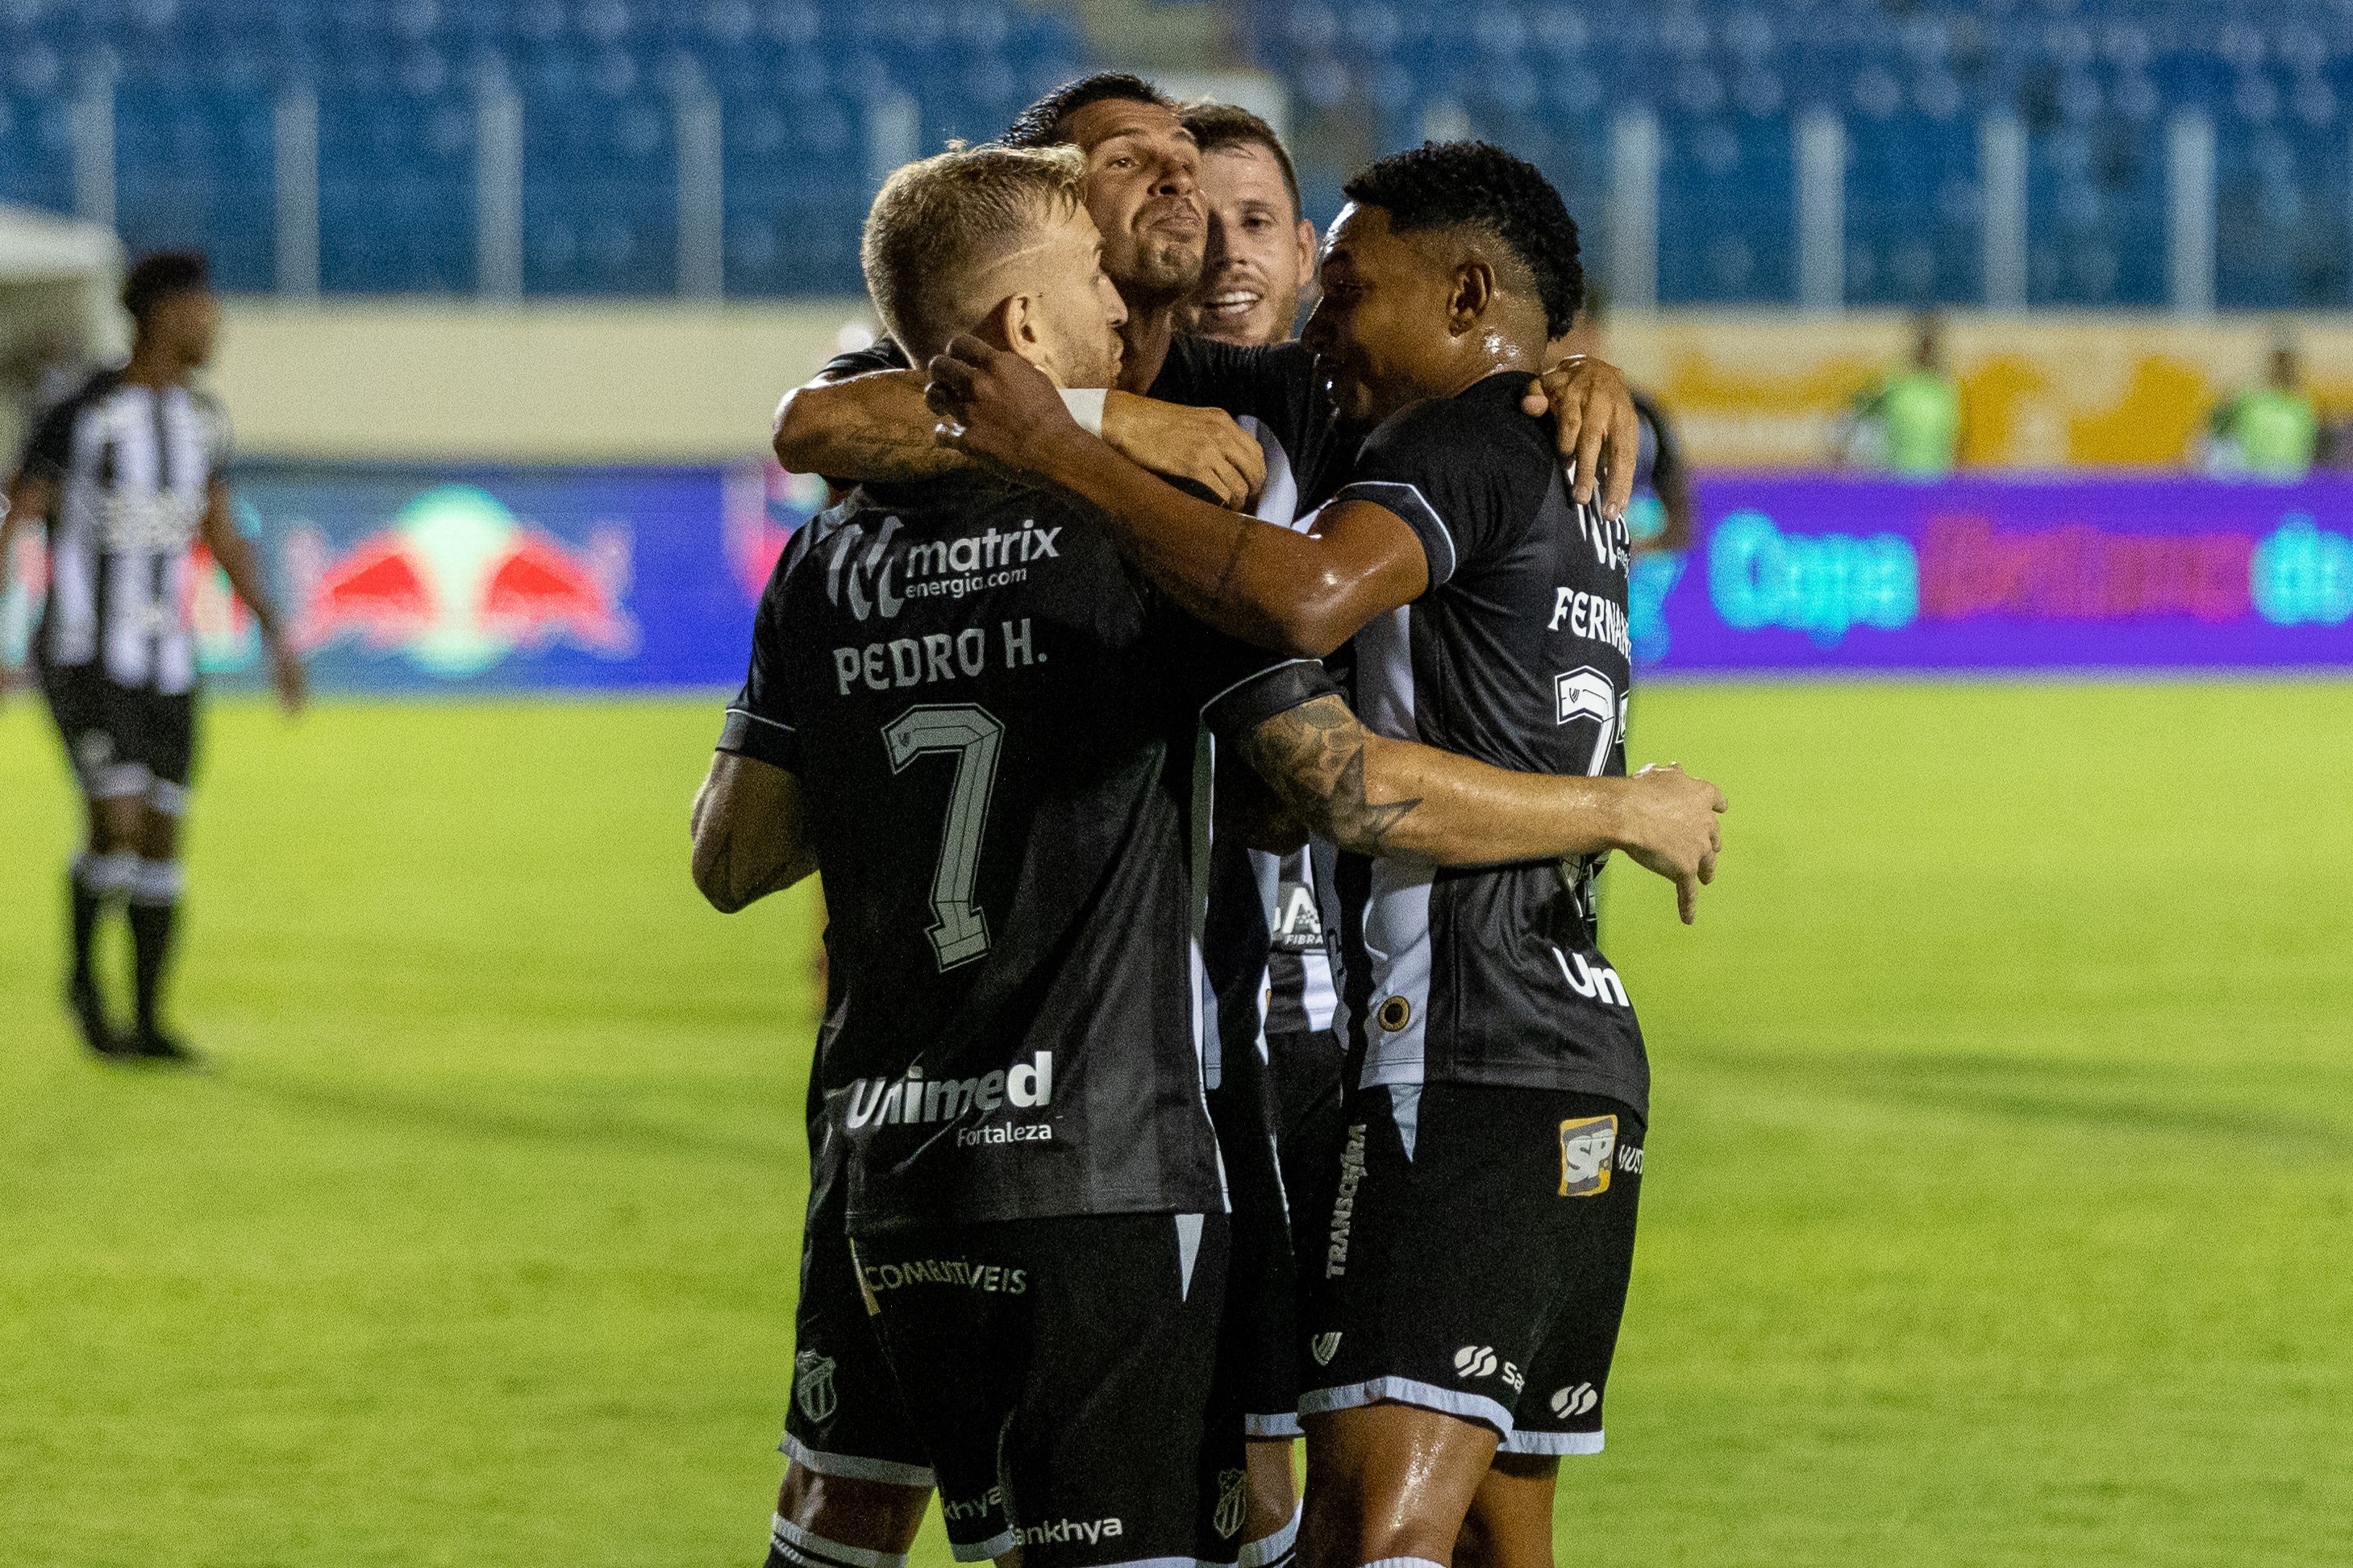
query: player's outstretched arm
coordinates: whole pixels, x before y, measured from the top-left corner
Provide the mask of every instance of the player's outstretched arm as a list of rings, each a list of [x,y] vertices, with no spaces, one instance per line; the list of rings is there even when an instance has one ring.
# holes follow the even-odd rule
[[[1569,777],[1509,772],[1433,748],[1372,734],[1337,696],[1323,696],[1262,722],[1244,741],[1244,755],[1302,824],[1342,848],[1372,855],[1419,857],[1446,866],[1543,859],[1619,849],[1676,885],[1682,919],[1694,920],[1699,887],[1713,881],[1721,842],[1716,816],[1727,808],[1720,789],[1670,764],[1624,778]]]
[[[710,770],[691,810],[692,872],[697,888],[723,913],[734,913],[770,893],[786,889],[817,869],[814,850],[807,842],[805,804],[797,778],[792,773],[738,752],[715,752]]]
[[[925,403],[923,376],[913,371],[881,371],[844,378],[819,378],[787,394],[776,413],[774,448],[779,463],[791,471],[818,474],[838,482],[920,480],[970,464],[971,458],[935,439],[936,416]],[[1264,455],[1258,443],[1222,410],[1169,404],[1118,391],[1104,393],[1101,421],[1103,439],[1147,469],[1201,484],[1228,507],[1242,506],[1264,483]]]
[[[1189,614],[1232,637],[1297,657],[1320,658],[1335,649],[1374,616],[1418,597],[1428,584],[1428,564],[1419,540],[1404,521],[1377,504],[1345,500],[1325,508],[1311,535],[1237,515],[1176,489],[1091,436],[1073,421],[1047,378],[1018,357],[965,336],[931,363],[930,405],[947,417],[939,438],[1002,468],[1068,490],[1108,513],[1141,570]]]
[[[299,712],[306,700],[307,682],[302,662],[287,640],[282,617],[268,585],[249,540],[236,527],[231,516],[228,489],[225,482],[216,478],[209,486],[206,508],[199,527],[206,546],[229,580],[232,588],[255,616],[270,667],[272,683],[287,712]]]

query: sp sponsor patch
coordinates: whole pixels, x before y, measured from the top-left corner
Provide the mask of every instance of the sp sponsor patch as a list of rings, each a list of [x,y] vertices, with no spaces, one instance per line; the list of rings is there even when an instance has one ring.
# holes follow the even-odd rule
[[[1562,1171],[1560,1196],[1595,1195],[1606,1192],[1609,1184],[1618,1131],[1618,1118],[1614,1113],[1597,1117],[1567,1120],[1558,1124]]]

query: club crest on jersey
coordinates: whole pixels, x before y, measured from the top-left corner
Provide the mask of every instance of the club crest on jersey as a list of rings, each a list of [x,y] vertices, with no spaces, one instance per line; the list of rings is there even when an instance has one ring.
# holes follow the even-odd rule
[[[1618,1118],[1614,1113],[1598,1117],[1563,1121],[1558,1127],[1562,1174],[1559,1194],[1564,1196],[1599,1195],[1609,1189],[1618,1134]]]
[[[1342,1331],[1335,1331],[1317,1334],[1311,1340],[1309,1348],[1312,1358],[1318,1366],[1328,1365],[1336,1352],[1342,1338]]]
[[[831,1418],[838,1409],[838,1393],[835,1376],[837,1366],[835,1360],[813,1349],[801,1351],[796,1357],[795,1396],[802,1413],[810,1422],[821,1426]]]

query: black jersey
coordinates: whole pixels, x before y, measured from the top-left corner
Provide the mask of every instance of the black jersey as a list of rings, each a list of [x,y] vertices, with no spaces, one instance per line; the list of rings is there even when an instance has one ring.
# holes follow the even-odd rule
[[[1306,851],[1278,858],[1229,841],[1212,847],[1209,965],[1228,1050],[1268,1051],[1267,1037],[1334,1027],[1338,1000],[1333,964],[1314,904],[1314,875]],[[1200,337],[1176,337],[1148,395],[1164,402],[1223,409],[1259,441],[1265,457],[1267,479],[1252,511],[1258,519],[1285,526],[1301,526],[1347,477],[1366,429],[1338,418],[1316,373],[1313,356],[1299,342],[1242,347]],[[867,349],[844,353],[828,363],[824,374],[837,377],[910,368],[896,342],[885,336]]]
[[[1626,529],[1570,500],[1547,426],[1519,412],[1525,373],[1498,373],[1453,397],[1421,403],[1383,424],[1367,441],[1338,500],[1363,499],[1397,513],[1422,541],[1430,585],[1419,599],[1371,622],[1353,638],[1346,657],[1357,712],[1368,728],[1522,773],[1623,775],[1622,725],[1630,681]],[[1600,859],[1440,869],[1416,859],[1343,856],[1336,875],[1349,1009],[1362,1055],[1361,1085],[1449,1081],[1577,1090],[1647,1106],[1648,1071],[1640,1028],[1620,979],[1594,944],[1591,889]]]
[[[803,529],[780,560],[757,614],[750,673],[720,743],[798,774],[829,909],[830,991],[819,1052],[828,1131],[844,1138],[852,1228],[927,1220],[969,1222],[1117,1212],[1214,1212],[1224,1206],[1217,1149],[1203,1107],[1204,1001],[1190,871],[1202,728],[1234,733],[1333,689],[1319,665],[1249,649],[1202,629],[1136,584],[1098,519],[1066,499],[968,472],[914,486],[865,488]]]
[[[58,496],[48,518],[49,584],[34,653],[44,665],[58,669],[95,666],[116,687],[175,695],[192,690],[197,676],[191,606],[194,585],[191,553],[213,482],[230,456],[227,421],[211,397],[185,387],[154,388],[125,383],[118,371],[100,374],[41,417],[24,456],[23,472],[56,481]]]

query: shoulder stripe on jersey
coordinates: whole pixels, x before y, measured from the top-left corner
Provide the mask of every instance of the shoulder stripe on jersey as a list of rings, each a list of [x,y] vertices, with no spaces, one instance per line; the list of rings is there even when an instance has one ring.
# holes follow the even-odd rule
[[[1452,576],[1459,560],[1456,544],[1443,518],[1416,486],[1406,481],[1358,480],[1343,487],[1334,500],[1356,499],[1382,506],[1411,522],[1418,517],[1430,524],[1445,543],[1449,553],[1442,572],[1437,570],[1433,562],[1430,585],[1438,587]]]
[[[732,706],[723,710],[729,715],[739,715],[748,720],[789,732],[797,732],[797,727],[773,720],[742,708]]]
[[[1277,661],[1236,680],[1201,704],[1199,713],[1204,716],[1224,698],[1275,671],[1303,664],[1320,665],[1320,660],[1306,658],[1291,658]]]

